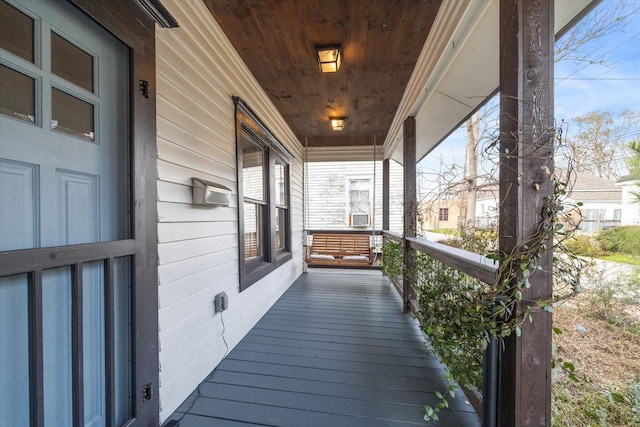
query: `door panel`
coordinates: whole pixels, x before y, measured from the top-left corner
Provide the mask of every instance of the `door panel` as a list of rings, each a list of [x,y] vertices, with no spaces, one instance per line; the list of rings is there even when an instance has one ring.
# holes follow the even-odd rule
[[[0,251],[72,245],[130,239],[132,235],[129,203],[131,192],[128,134],[128,48],[65,1],[0,0],[0,13],[7,13],[29,23],[34,53],[28,56],[0,41],[0,167]],[[132,256],[41,270],[42,303],[34,308],[41,313],[42,344],[30,347],[29,334],[36,326],[29,314],[30,286],[36,286],[27,274],[0,279],[0,345],[15,350],[15,357],[0,351],[0,357],[16,368],[11,375],[0,375],[0,425],[5,425],[4,418],[22,421],[6,425],[27,425],[37,398],[29,387],[34,367],[41,362],[43,422],[48,427],[79,425],[101,427],[108,423],[107,375],[112,376],[117,397],[111,398],[119,425],[132,417],[131,318]],[[82,282],[81,316],[74,316],[78,306],[71,300],[74,280]],[[105,294],[113,294],[112,332],[107,326]],[[80,339],[82,355],[74,367],[72,341]],[[82,372],[82,384],[74,386],[74,372]],[[81,278],[74,277],[73,271],[82,271]],[[80,338],[71,333],[82,330]],[[108,278],[111,291],[105,289]]]
[[[88,373],[84,377],[84,414],[85,426],[97,427],[105,425],[105,384],[104,365],[105,361],[104,306],[104,279],[103,263],[98,262],[83,264],[83,356],[84,372]]]
[[[41,19],[36,20],[36,29],[40,23],[40,38],[36,40],[37,62],[32,64],[0,48],[0,65],[29,78],[35,73],[34,104],[37,118],[34,123],[7,113],[0,115],[0,160],[36,164],[39,171],[40,228],[33,231],[39,235],[39,246],[46,247],[69,244],[73,241],[91,242],[117,240],[130,237],[130,222],[128,217],[129,185],[129,164],[127,144],[127,77],[127,50],[120,42],[102,30],[68,5],[57,2],[28,2],[10,4]],[[60,38],[93,60],[93,91],[51,72],[51,37]],[[59,178],[68,178],[70,173],[78,176],[95,176],[95,181],[91,187],[85,187],[81,202],[85,204],[92,198],[92,209],[97,203],[101,217],[99,222],[91,225],[96,233],[90,234],[87,213],[67,209],[65,205],[77,202],[73,197],[67,198],[69,188],[60,185]],[[20,217],[12,222],[3,222],[0,232],[0,245],[5,249],[11,249],[3,232],[5,228],[29,227]],[[65,222],[73,223],[79,214],[84,228],[77,237],[65,228]],[[24,90],[14,83],[6,89],[15,91],[11,98],[20,97]],[[57,13],[57,7],[65,6],[65,13]],[[90,138],[82,135],[92,133]],[[92,123],[90,131],[87,121]]]
[[[73,426],[72,411],[72,385],[71,316],[71,268],[65,267],[43,271],[42,286],[43,301],[47,302],[43,306],[43,355],[44,377],[44,405],[45,425],[50,426]]]
[[[49,215],[57,218],[58,223],[56,228],[61,235],[56,239],[66,244],[79,244],[100,241],[100,211],[99,207],[100,193],[99,175],[88,174],[64,170],[56,170],[56,192],[58,199]]]
[[[0,223],[2,238],[0,242],[0,251],[12,249],[25,249],[39,246],[38,217],[38,188],[39,184],[38,169],[36,165],[19,162],[0,160],[0,200],[11,200],[11,203],[0,203]],[[20,221],[15,221],[14,218],[20,218]]]
[[[29,364],[27,356],[29,347],[28,322],[28,291],[26,274],[16,276],[0,277],[0,397],[0,426],[29,426]]]

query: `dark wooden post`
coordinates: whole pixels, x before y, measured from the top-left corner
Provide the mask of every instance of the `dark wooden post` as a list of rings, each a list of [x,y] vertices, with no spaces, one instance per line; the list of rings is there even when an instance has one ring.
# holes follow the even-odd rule
[[[383,177],[382,200],[382,230],[389,230],[390,225],[390,221],[389,217],[390,211],[389,207],[390,205],[390,160],[386,158],[383,162]]]
[[[408,117],[405,121],[403,127],[403,153],[404,175],[404,237],[415,237],[417,209],[416,208],[417,201],[416,192],[416,126],[415,117]],[[406,313],[410,311],[410,299],[412,292],[410,281],[407,273],[405,273],[403,280],[403,309]],[[404,261],[405,271],[409,272],[412,270],[414,262],[414,251],[410,249],[407,241],[405,239],[404,244]]]
[[[501,253],[508,255],[522,247],[536,232],[546,198],[554,193],[549,173],[553,168],[553,21],[553,0],[500,0],[500,130],[501,134],[500,151],[500,219],[499,244]],[[533,322],[526,321],[522,328],[521,337],[509,336],[500,355],[498,405],[498,427],[551,426],[551,356],[552,318],[550,313],[542,311],[534,314]],[[523,302],[552,298],[552,241],[538,264],[543,268],[530,276],[531,287],[524,292]]]

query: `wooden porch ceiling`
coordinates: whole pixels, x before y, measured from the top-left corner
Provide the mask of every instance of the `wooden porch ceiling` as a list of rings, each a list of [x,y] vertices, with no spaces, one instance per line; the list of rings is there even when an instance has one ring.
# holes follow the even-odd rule
[[[378,144],[382,144],[388,132],[407,84],[441,4],[441,0],[385,0],[357,1],[335,0],[204,0],[207,6],[237,51],[301,142],[307,142],[310,147],[372,145],[375,137]],[[315,47],[340,44],[343,50],[343,64],[337,73],[322,74],[317,63]],[[329,125],[329,116],[347,116],[346,128],[341,132],[334,132]]]

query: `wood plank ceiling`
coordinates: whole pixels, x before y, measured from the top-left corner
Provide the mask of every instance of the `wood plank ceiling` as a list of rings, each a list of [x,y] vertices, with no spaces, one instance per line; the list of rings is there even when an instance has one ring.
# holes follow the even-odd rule
[[[375,137],[378,144],[382,144],[392,122],[405,88],[442,0],[204,0],[207,6],[235,48],[301,142],[310,146],[339,146],[372,145]],[[337,73],[322,74],[317,63],[315,47],[340,44],[343,50],[343,64]],[[330,128],[329,117],[348,117],[343,132],[335,132]]]

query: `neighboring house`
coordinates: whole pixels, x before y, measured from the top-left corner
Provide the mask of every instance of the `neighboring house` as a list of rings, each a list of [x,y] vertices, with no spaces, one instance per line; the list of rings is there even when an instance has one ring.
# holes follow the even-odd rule
[[[305,221],[307,230],[364,230],[369,229],[382,230],[382,162],[364,161],[351,161],[349,162],[311,162],[306,164],[305,179]],[[390,231],[402,232],[403,200],[403,186],[402,167],[395,162],[391,162],[390,173]]]
[[[353,2],[287,1],[0,0],[0,410],[0,426],[157,425],[168,418],[304,271],[303,228],[323,225],[319,222],[304,223],[304,205],[317,200],[305,194],[305,162],[318,160],[306,156],[305,136],[332,161],[342,160],[345,146],[356,160],[367,160],[377,134],[385,162],[402,156],[404,143],[419,160],[480,105],[499,85],[498,24],[515,15],[499,10],[499,2],[371,2]],[[380,228],[381,215],[373,218],[373,172],[345,169],[344,178],[325,178],[327,199],[342,196],[328,225],[347,228],[367,222]],[[523,22],[528,27],[558,33],[589,5],[589,0],[560,2],[545,22]],[[315,43],[336,43],[345,43],[342,74],[322,75],[317,64]],[[206,191],[229,188],[228,198],[194,198],[193,178],[209,183]],[[331,112],[352,116],[342,136],[327,128]],[[225,292],[229,307],[223,314],[214,312],[214,300]],[[405,204],[395,195],[389,199],[392,216],[402,212]],[[275,37],[299,22],[305,26],[298,36]],[[264,53],[262,68],[250,70],[250,62]],[[507,54],[515,59],[527,46],[513,46]],[[246,48],[234,46],[232,38],[250,43]],[[376,212],[382,192],[376,183]],[[515,81],[517,66],[505,79]],[[536,402],[546,398],[535,389]],[[266,76],[272,84],[259,83]]]
[[[570,186],[570,192],[569,203],[583,203],[576,211],[581,218],[580,229],[585,232],[592,233],[621,224],[624,210],[631,208],[627,203],[626,207],[622,202],[623,191],[621,186],[610,180],[592,176],[581,172],[574,172],[575,179]],[[496,220],[498,213],[498,193],[497,184],[478,193],[476,205],[476,222],[486,224]]]
[[[449,228],[456,228],[458,227],[462,210],[462,201],[458,199],[457,200],[449,199],[440,199],[442,200],[431,201],[427,203],[423,203],[422,216],[423,214],[422,226],[423,230],[429,230]]]
[[[570,199],[576,203],[583,203],[579,208],[581,217],[580,230],[589,233],[596,233],[604,229],[620,225],[623,207],[621,202],[622,192],[620,188],[612,181],[605,179],[588,175],[577,171],[575,181],[571,190]]]
[[[620,178],[615,184],[621,189],[621,225],[640,225],[640,198],[637,193],[640,193],[640,179],[636,176],[629,175]]]

